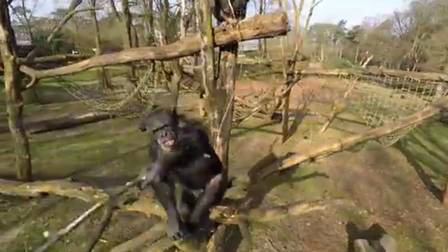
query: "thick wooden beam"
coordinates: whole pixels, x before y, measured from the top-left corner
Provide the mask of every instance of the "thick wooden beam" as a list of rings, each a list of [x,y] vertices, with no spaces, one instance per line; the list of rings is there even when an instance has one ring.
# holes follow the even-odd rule
[[[194,35],[164,46],[156,47],[145,47],[128,49],[115,53],[104,54],[73,64],[57,68],[45,70],[36,70],[24,65],[20,65],[20,70],[31,77],[33,81],[26,87],[28,88],[34,85],[36,80],[51,77],[71,74],[83,71],[91,68],[119,64],[129,63],[134,61],[149,60],[168,60],[183,57],[197,53],[201,50],[201,40],[199,35]],[[243,21],[233,26],[218,27],[214,29],[214,46],[221,46],[237,42],[255,39],[273,37],[287,34],[288,28],[287,14],[283,12],[272,13],[272,14],[256,16]]]

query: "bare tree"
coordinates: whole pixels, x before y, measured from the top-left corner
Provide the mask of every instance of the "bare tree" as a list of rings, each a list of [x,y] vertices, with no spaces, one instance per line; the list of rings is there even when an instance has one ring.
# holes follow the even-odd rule
[[[294,42],[295,42],[295,47],[292,59],[287,59],[285,53],[286,48],[286,44],[284,41],[282,46],[284,61],[284,67],[283,72],[285,80],[285,88],[286,92],[282,101],[283,105],[282,114],[282,127],[283,143],[287,140],[290,130],[289,129],[289,115],[290,99],[290,95],[292,87],[300,78],[295,72],[296,61],[298,60],[298,54],[302,44],[301,37],[300,18],[304,4],[305,0],[301,0],[298,7],[295,1],[292,1],[294,8],[294,15],[295,19],[294,24],[296,30]],[[283,6],[286,7],[286,4]]]
[[[262,54],[262,58],[266,58],[267,56],[267,40],[265,39],[260,39],[258,44],[259,50]],[[266,4],[266,0],[260,0],[259,3],[259,15],[263,15],[265,13],[267,2]]]
[[[90,0],[90,4],[92,9],[90,12],[92,19],[94,23],[95,39],[95,55],[98,55],[97,56],[102,54],[101,41],[100,29],[99,26],[96,13],[96,0]],[[98,79],[101,86],[103,88],[107,89],[111,87],[108,79],[106,69],[103,67],[98,70]]]
[[[0,47],[1,55],[4,67],[4,76],[6,103],[8,118],[8,124],[13,139],[16,159],[15,165],[18,179],[28,181],[32,179],[31,155],[29,149],[29,144],[23,125],[23,98],[21,93],[22,89],[21,84],[21,75],[19,72],[19,67],[17,63],[16,44],[14,33],[10,21],[10,17],[8,5],[6,1],[0,1]]]
[[[125,28],[124,41],[125,48],[131,48],[133,47],[132,38],[132,19],[130,10],[129,5],[129,0],[122,0],[123,18],[123,23]]]
[[[143,23],[145,28],[144,31],[145,37],[145,41],[147,46],[150,46],[154,44],[154,21],[153,4],[154,0],[142,0],[144,11],[143,10],[144,19],[144,23]]]

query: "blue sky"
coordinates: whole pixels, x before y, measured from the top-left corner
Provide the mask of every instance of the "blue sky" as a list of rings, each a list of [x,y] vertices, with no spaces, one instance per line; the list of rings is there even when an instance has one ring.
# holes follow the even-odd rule
[[[318,6],[313,16],[313,22],[327,22],[336,23],[342,19],[346,19],[349,26],[361,24],[365,17],[375,17],[390,14],[397,10],[404,10],[409,2],[409,0],[323,0],[323,2]]]
[[[348,22],[348,26],[359,24],[361,24],[365,17],[379,17],[387,14],[391,14],[396,10],[401,10],[405,9],[410,0],[324,0],[316,9],[311,23],[318,22],[327,22],[336,23],[342,19],[346,19]],[[38,1],[37,9],[40,15],[49,13],[58,7],[67,7],[69,0],[27,0],[29,6]],[[306,3],[310,3],[312,0],[306,0]],[[305,10],[308,10],[307,6],[305,6]]]

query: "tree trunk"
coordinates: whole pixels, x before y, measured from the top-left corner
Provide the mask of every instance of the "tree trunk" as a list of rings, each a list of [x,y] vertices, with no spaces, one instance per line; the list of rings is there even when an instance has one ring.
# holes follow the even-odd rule
[[[262,56],[263,58],[265,57],[263,47],[265,41],[263,40],[265,39],[262,39],[258,40],[258,46],[259,52],[262,52]],[[266,0],[260,0],[259,3],[259,9],[258,14],[261,15],[263,14],[264,6],[264,1]]]
[[[122,0],[121,3],[122,3],[123,15],[123,24],[125,29],[125,33],[123,37],[123,44],[125,49],[133,48],[134,46],[132,40],[132,18],[129,6],[129,0]],[[136,72],[135,68],[131,63],[130,67],[129,78],[130,81],[135,83],[136,79]]]
[[[139,42],[139,37],[137,28],[133,25],[131,26],[132,30],[133,41],[132,39],[133,48],[134,47],[139,47],[140,41]]]
[[[214,143],[216,142],[215,139],[218,129],[215,125],[218,120],[219,115],[217,103],[215,99],[220,98],[217,94],[215,75],[215,61],[213,37],[212,17],[210,11],[210,5],[209,1],[196,1],[196,14],[198,21],[199,30],[201,35],[201,48],[202,82],[204,90],[204,96],[207,113],[209,117],[210,130],[210,134]]]
[[[143,1],[144,11],[144,17],[145,37],[145,41],[147,46],[153,46],[155,41],[154,40],[154,29],[153,0],[141,0]]]
[[[90,11],[92,19],[94,23],[95,41],[95,46],[96,50],[95,51],[95,55],[98,56],[102,54],[101,41],[100,31],[95,9],[96,5],[96,0],[91,0],[91,4],[92,10]],[[109,89],[110,87],[109,81],[107,75],[107,73],[104,67],[101,67],[97,72],[99,84],[104,89]]]
[[[186,23],[186,17],[187,19],[186,10],[186,0],[180,0],[181,4],[181,9],[180,26],[180,37],[181,39],[185,37],[186,35],[187,28]]]
[[[212,135],[214,142],[214,147],[224,166],[228,168],[228,158],[230,139],[230,135],[232,127],[234,104],[235,81],[236,71],[236,65],[238,48],[238,44],[234,44],[220,49],[221,50],[220,67],[220,73],[216,88],[220,97],[215,101],[219,110],[213,111],[217,114],[212,122],[212,127],[218,130],[214,131],[217,135]]]
[[[123,18],[123,22],[125,30],[124,38],[124,46],[126,49],[131,48],[133,47],[132,40],[132,32],[131,27],[132,21],[129,6],[129,1],[127,0],[122,0]]]
[[[22,0],[21,2],[22,12],[23,12],[22,14],[25,21],[26,28],[31,41],[33,41],[34,38],[32,30],[32,26],[31,25],[30,20],[26,12],[26,9],[25,0]]]
[[[183,71],[179,63],[178,58],[169,62],[169,65],[172,71],[172,74],[169,78],[168,82],[170,92],[172,96],[172,100],[171,105],[173,109],[177,107],[178,100],[180,87],[180,82],[183,77]],[[170,4],[169,0],[163,0],[162,7],[162,11],[160,19],[160,26],[159,28],[161,32],[160,45],[164,45],[168,44],[168,39],[169,19],[169,10]]]
[[[220,48],[220,63],[219,80],[215,80],[214,52],[212,20],[209,1],[201,1],[198,13],[200,18],[203,52],[202,56],[203,66],[203,78],[206,102],[209,120],[211,137],[213,141],[214,148],[224,167],[226,176],[228,168],[228,155],[231,126],[233,116],[233,112],[236,66],[236,62],[238,47],[238,43],[233,43],[224,47]]]
[[[16,158],[15,162],[15,166],[17,173],[17,179],[25,181],[30,181],[32,178],[31,157],[29,149],[29,144],[23,125],[23,99],[21,93],[21,78],[16,61],[16,43],[13,30],[11,26],[8,6],[7,1],[0,1],[0,48],[4,69],[5,96],[6,98],[6,108],[8,116],[8,124],[13,140]]]
[[[305,0],[301,0],[298,7],[294,1],[295,20],[294,23],[296,30],[294,39],[295,43],[294,50],[292,58],[289,58],[283,51],[284,63],[284,67],[283,72],[285,80],[285,88],[287,91],[283,99],[282,118],[282,141],[284,142],[288,139],[290,134],[289,119],[290,102],[291,86],[295,84],[297,78],[295,70],[296,63],[298,59],[299,51],[301,48],[303,39],[301,34],[300,19],[304,4]],[[307,29],[312,13],[314,7],[311,7],[305,26],[305,29]],[[285,46],[284,51],[287,46],[287,41]],[[314,0],[312,4],[314,5]]]

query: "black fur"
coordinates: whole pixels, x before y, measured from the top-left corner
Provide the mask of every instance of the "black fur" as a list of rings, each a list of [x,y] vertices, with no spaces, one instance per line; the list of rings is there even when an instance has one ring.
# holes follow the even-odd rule
[[[149,149],[149,155],[151,162],[147,169],[141,186],[145,187],[149,183],[153,188],[157,198],[167,212],[169,232],[174,239],[181,239],[195,232],[209,231],[211,224],[209,217],[209,209],[221,201],[227,186],[227,180],[223,173],[223,167],[210,142],[205,130],[200,127],[196,123],[167,110],[156,110],[144,116],[140,125],[141,130],[147,130],[153,133]],[[175,184],[182,186],[182,197],[176,199],[174,193]],[[163,142],[174,143],[170,140],[175,142],[174,146],[164,147]]]

